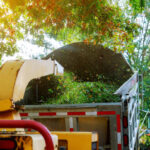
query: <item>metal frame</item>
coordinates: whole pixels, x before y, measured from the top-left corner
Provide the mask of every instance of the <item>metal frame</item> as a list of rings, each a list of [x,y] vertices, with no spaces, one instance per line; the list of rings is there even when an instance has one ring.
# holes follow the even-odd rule
[[[122,107],[122,103],[97,103],[93,104],[83,104],[63,105],[41,105],[39,106],[35,105],[25,106],[25,110],[22,112],[20,112],[20,114],[23,119],[27,119],[48,118],[65,118],[66,125],[66,129],[69,131],[79,131],[78,124],[78,118],[81,117],[108,117],[110,122],[110,126],[109,124],[110,130],[110,146],[112,150],[121,150],[123,149],[122,144],[123,143],[122,138],[122,132],[121,134],[122,126],[122,122],[121,124],[122,117],[122,113],[121,111]]]
[[[46,150],[54,150],[54,147],[51,135],[48,129],[43,125],[42,124],[32,120],[0,120],[0,128],[30,128],[38,131],[43,135],[46,145]]]
[[[131,108],[127,111],[129,111],[128,116],[128,120],[129,128],[128,126],[129,130],[129,148],[130,150],[134,150],[134,148],[136,141],[137,136],[139,127],[139,122],[137,114],[138,114],[138,109],[137,102],[132,102],[128,104],[128,107]],[[131,101],[136,101],[135,99],[131,99]]]

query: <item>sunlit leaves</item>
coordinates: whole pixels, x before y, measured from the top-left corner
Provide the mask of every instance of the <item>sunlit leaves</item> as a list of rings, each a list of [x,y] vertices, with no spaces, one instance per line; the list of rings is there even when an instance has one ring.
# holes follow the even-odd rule
[[[134,9],[134,13],[137,13],[142,11],[145,6],[145,4],[146,0],[130,0],[131,7]]]
[[[25,1],[27,0],[12,0],[14,1],[10,0],[4,0],[5,2],[5,4],[6,2],[13,11],[14,9],[20,6],[24,6],[25,5]]]
[[[5,4],[1,2],[0,5],[1,5],[0,10],[0,59],[4,54],[8,55],[12,55],[16,50],[17,52],[16,43],[16,32],[19,30],[16,27],[17,22],[17,18],[14,16],[13,15],[12,11],[6,6],[8,5],[3,5]]]
[[[52,37],[65,43],[77,42],[78,41],[92,42],[95,44],[100,43],[113,49],[118,51],[122,51],[126,50],[129,45],[132,45],[133,37],[135,37],[138,33],[137,29],[137,25],[129,22],[130,19],[125,17],[122,10],[116,5],[113,5],[106,0],[74,0],[76,1],[70,0],[25,0],[21,1],[17,0],[13,1],[9,0],[4,0],[7,7],[3,10],[9,9],[6,11],[11,11],[13,17],[6,21],[4,24],[6,24],[5,29],[6,27],[11,37],[16,37],[16,39],[24,38],[25,36],[30,34],[36,37],[39,35],[42,37],[42,35],[47,34],[50,38]],[[11,24],[11,26],[8,30],[7,26]],[[41,34],[39,34],[39,31],[45,31]],[[40,47],[42,43],[36,42],[40,44]]]

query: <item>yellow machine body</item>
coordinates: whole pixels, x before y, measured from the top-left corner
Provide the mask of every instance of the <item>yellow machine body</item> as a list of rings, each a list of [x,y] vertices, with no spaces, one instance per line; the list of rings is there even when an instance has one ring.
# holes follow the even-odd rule
[[[52,132],[50,133],[54,134],[58,136],[58,142],[59,148],[64,147],[62,148],[66,148],[66,150],[92,150],[92,145],[95,144],[96,146],[96,150],[98,150],[98,135],[97,133],[87,132]]]
[[[54,72],[54,62],[49,59],[50,60],[24,60],[8,61],[4,64],[2,66],[0,69],[0,112],[9,111],[10,111],[14,110],[15,106],[14,107],[14,102],[18,101],[22,99],[23,99],[26,87],[28,84],[30,80],[51,74],[55,73]]]
[[[20,120],[21,119],[19,114],[17,110],[15,108],[15,102],[20,100],[23,99],[26,88],[30,80],[44,76],[51,74],[53,74],[55,70],[54,69],[54,62],[50,59],[46,60],[20,60],[8,61],[0,67],[0,113],[0,119],[16,120]],[[7,131],[11,132],[12,131],[16,131],[16,129],[0,129],[0,131]]]

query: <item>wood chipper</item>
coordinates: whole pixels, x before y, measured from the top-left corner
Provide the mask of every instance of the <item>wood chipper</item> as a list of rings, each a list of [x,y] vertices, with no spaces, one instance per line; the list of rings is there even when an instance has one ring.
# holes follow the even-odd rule
[[[56,72],[54,61],[50,59],[46,60],[27,60],[7,61],[0,69],[0,84],[1,82],[0,89],[0,150],[46,150],[66,150],[66,143],[69,150],[77,149],[84,150],[98,150],[98,136],[96,133],[88,132],[73,133],[61,132],[55,132],[51,134],[49,130],[45,126],[38,122],[29,119],[21,120],[19,110],[24,108],[19,103],[24,97],[25,90],[30,80],[35,79],[51,74],[55,74]],[[29,129],[32,130],[36,130],[36,132],[29,132]],[[28,130],[24,130],[27,128]]]
[[[15,103],[23,98],[25,89],[28,83],[31,79],[38,78],[45,75],[52,74],[54,71],[53,65],[53,61],[49,60],[37,60],[11,61],[7,61],[0,69],[0,84],[1,82],[0,89],[0,150],[45,150],[45,146],[47,150],[56,150],[58,146],[58,140],[56,135],[51,135],[48,129],[43,125],[37,122],[30,120],[21,120],[19,115],[17,105],[16,107]],[[41,134],[26,134],[24,130],[24,128],[31,128],[36,130]]]

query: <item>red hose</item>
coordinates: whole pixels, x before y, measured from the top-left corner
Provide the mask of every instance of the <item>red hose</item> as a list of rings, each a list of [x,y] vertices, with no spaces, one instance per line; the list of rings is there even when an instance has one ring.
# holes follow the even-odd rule
[[[46,145],[46,150],[54,150],[54,147],[52,139],[50,132],[45,126],[38,122],[31,120],[0,120],[0,128],[30,128],[36,130],[40,132],[44,138]]]

